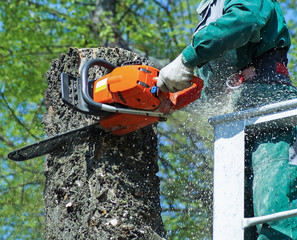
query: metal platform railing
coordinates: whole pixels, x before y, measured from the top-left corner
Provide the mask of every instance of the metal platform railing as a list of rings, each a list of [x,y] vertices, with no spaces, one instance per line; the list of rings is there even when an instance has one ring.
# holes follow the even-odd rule
[[[214,126],[215,133],[214,152],[214,187],[213,232],[213,240],[244,240],[244,229],[255,225],[291,217],[297,216],[297,209],[286,211],[264,216],[249,218],[244,218],[244,176],[245,136],[256,130],[275,129],[287,126],[297,126],[297,99],[294,99],[261,107],[210,118],[209,123]]]

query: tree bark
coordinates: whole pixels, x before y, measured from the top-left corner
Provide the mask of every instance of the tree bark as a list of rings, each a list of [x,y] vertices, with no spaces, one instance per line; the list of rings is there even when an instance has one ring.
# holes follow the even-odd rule
[[[61,147],[52,154],[48,156],[45,165],[46,182],[44,194],[45,212],[46,218],[44,239],[162,239],[166,236],[161,217],[161,211],[159,193],[159,178],[155,175],[158,171],[157,158],[157,139],[155,126],[150,126],[135,132],[121,137],[103,133],[99,131],[90,133],[89,137],[85,139],[73,139],[71,143]],[[68,53],[53,61],[50,70],[47,74],[47,79],[49,86],[45,93],[45,101],[48,111],[44,118],[46,133],[50,136],[78,127],[86,125],[99,119],[95,117],[77,112],[62,102],[60,87],[60,73],[65,72],[78,77],[81,68],[88,59],[101,58],[119,66],[124,62],[138,59],[147,64],[146,59],[126,50],[115,48],[95,48],[93,49],[70,49]],[[91,69],[89,79],[96,79],[106,74],[103,69],[96,66]]]

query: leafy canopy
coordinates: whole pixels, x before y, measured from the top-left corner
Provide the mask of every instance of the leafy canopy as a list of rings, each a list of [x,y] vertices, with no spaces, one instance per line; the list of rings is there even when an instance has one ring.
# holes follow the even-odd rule
[[[42,115],[45,110],[43,104],[43,92],[46,87],[45,74],[48,70],[53,59],[66,52],[69,47],[85,48],[103,46],[118,46],[140,51],[147,56],[152,56],[158,59],[174,59],[190,41],[193,28],[199,20],[195,11],[199,1],[189,0],[128,0],[124,1],[114,0],[67,0],[9,0],[0,2],[0,155],[1,159],[0,184],[0,235],[5,239],[42,239],[44,217],[43,208],[43,189],[45,180],[43,174],[43,158],[21,163],[17,163],[7,160],[7,153],[11,150],[38,140],[44,138],[42,127]],[[170,239],[211,239],[212,171],[211,129],[201,116],[186,111],[177,113],[165,124],[159,124],[160,154],[161,200],[165,225]],[[290,54],[290,72],[295,80],[297,55],[296,46],[296,1],[280,1],[287,17],[292,36],[292,46]]]

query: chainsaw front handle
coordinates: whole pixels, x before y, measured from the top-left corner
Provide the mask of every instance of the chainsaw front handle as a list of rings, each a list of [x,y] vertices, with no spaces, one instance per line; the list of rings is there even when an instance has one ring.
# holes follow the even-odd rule
[[[103,110],[103,104],[96,102],[91,98],[89,93],[88,78],[88,72],[91,67],[96,65],[104,67],[110,70],[111,71],[115,69],[117,67],[116,66],[104,60],[100,59],[94,59],[87,61],[83,66],[81,72],[81,90],[82,96],[85,102],[90,106],[95,109],[99,110]]]

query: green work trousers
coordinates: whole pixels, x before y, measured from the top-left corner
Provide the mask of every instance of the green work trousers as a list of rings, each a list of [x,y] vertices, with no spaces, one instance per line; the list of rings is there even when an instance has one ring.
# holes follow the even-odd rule
[[[290,155],[294,149],[294,143],[296,140],[296,135],[297,131],[295,126],[287,126],[286,128],[254,133],[246,138],[246,183],[247,187],[250,191],[250,195],[246,198],[246,207],[248,208],[250,198],[253,209],[246,216],[261,216],[278,212],[297,208],[297,167],[296,162],[290,161]],[[236,110],[242,110],[253,107],[260,106],[285,100],[293,99],[297,98],[297,88],[279,84],[252,84],[244,83],[239,90],[234,91],[233,96]],[[289,240],[287,239],[297,240],[297,217],[258,225],[256,232],[247,234],[245,239],[252,240]]]

